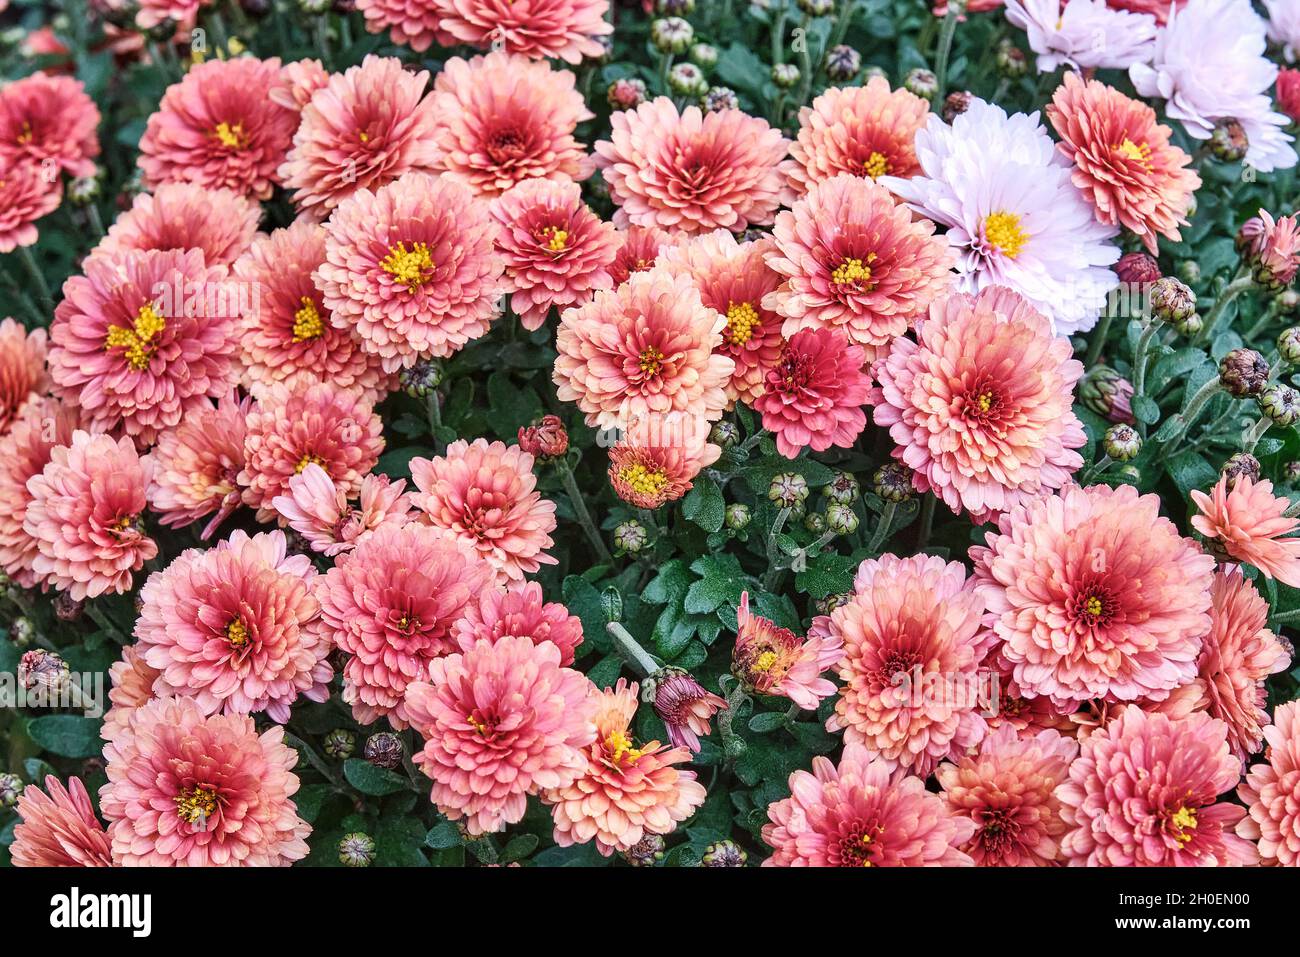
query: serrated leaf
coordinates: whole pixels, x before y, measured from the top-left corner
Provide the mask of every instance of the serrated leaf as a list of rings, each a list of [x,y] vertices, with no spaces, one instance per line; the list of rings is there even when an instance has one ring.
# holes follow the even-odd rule
[[[425,837],[425,844],[431,848],[439,850],[460,846],[464,843],[460,830],[452,822],[443,821],[428,831]]]
[[[76,758],[86,758],[98,755],[102,751],[103,743],[100,736],[101,720],[78,715],[59,714],[36,717],[28,722],[27,731],[32,740],[44,750],[63,757]]]
[[[1130,403],[1133,414],[1140,421],[1147,424],[1152,424],[1160,419],[1160,409],[1158,403],[1148,395],[1135,395],[1131,397]]]
[[[749,720],[748,725],[749,729],[757,733],[766,733],[781,727],[787,722],[784,714],[775,712],[762,712],[752,716]]]
[[[683,500],[682,513],[684,517],[709,532],[716,532],[721,528],[725,517],[725,504],[722,492],[714,481],[704,476],[698,476],[695,480],[691,489]]]
[[[408,786],[407,778],[390,770],[376,767],[361,759],[354,758],[344,761],[344,776],[353,787],[365,794],[375,796],[382,796],[398,792]]]

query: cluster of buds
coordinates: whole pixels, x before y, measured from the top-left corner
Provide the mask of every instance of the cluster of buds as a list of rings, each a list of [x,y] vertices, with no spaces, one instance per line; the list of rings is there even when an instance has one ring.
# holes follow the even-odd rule
[[[541,461],[557,458],[565,454],[569,446],[569,437],[561,419],[557,415],[547,414],[539,421],[527,427],[521,427],[518,431],[518,444],[521,449]]]

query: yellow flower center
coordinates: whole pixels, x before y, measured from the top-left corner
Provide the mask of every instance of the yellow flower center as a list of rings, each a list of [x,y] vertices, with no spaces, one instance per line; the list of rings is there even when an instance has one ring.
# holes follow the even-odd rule
[[[316,464],[325,469],[325,463],[322,458],[313,454],[304,454],[295,468],[295,474],[301,474],[309,464]]]
[[[733,302],[729,304],[726,314],[727,318],[726,336],[733,345],[744,345],[751,337],[755,328],[761,328],[759,317],[753,305],[747,302],[737,304]]]
[[[559,252],[565,250],[569,233],[565,230],[555,226],[548,226],[543,229],[541,238],[551,252]]]
[[[1151,150],[1147,143],[1137,144],[1125,137],[1121,143],[1114,147],[1115,151],[1125,158],[1139,163],[1147,169],[1151,169],[1150,154]]]
[[[873,274],[868,263],[875,262],[877,255],[873,253],[868,255],[866,262],[857,258],[847,258],[832,273],[832,282],[837,285],[848,285],[858,283],[869,283]]]
[[[1103,611],[1103,604],[1100,598],[1096,596],[1090,596],[1086,601],[1084,607],[1085,613],[1093,618],[1100,617]]]
[[[147,368],[158,344],[155,340],[167,328],[164,318],[157,313],[151,302],[141,306],[131,329],[112,325],[108,327],[105,345],[106,349],[120,348],[124,350],[124,356],[132,369],[141,371]]]
[[[174,797],[178,816],[184,821],[190,824],[205,824],[208,817],[215,813],[217,805],[216,791],[210,788],[198,786],[185,789]]]
[[[250,637],[248,630],[242,619],[236,618],[229,623],[226,627],[225,632],[227,639],[232,646],[236,648],[242,648],[248,644]]]
[[[17,138],[17,142],[21,145],[25,145],[31,142],[33,138],[33,133],[31,125],[29,121],[22,122],[22,130]]]
[[[638,495],[652,497],[656,497],[661,494],[668,483],[667,475],[662,469],[651,470],[638,463],[623,468],[619,474],[620,478],[630,486]]]
[[[630,738],[624,731],[614,731],[605,739],[605,745],[610,754],[611,761],[616,764],[621,764],[626,759],[635,760],[643,754],[642,750],[634,748]]]
[[[435,266],[426,243],[420,242],[414,243],[409,250],[404,242],[400,242],[390,247],[388,254],[380,263],[382,269],[394,277],[395,281],[406,286],[412,291],[425,283]]]
[[[1021,253],[1029,238],[1021,226],[1021,218],[1016,214],[1004,211],[989,214],[984,223],[984,235],[987,242],[1008,258],[1014,259]]]
[[[992,393],[988,392],[979,394],[976,401],[979,408],[982,412],[988,412],[991,408],[993,397]]]
[[[491,729],[485,720],[473,713],[466,715],[466,721],[474,727],[477,733],[481,736],[486,737],[491,733]]]
[[[864,163],[864,171],[866,176],[874,180],[890,172],[890,165],[886,157],[878,151],[873,151]]]
[[[760,672],[767,672],[776,664],[778,657],[776,653],[770,650],[764,652],[757,657],[753,664],[753,670]]]
[[[1198,825],[1196,810],[1181,805],[1170,820],[1177,832],[1174,838],[1183,846],[1192,840],[1193,835],[1185,832],[1196,829]]]
[[[294,313],[293,336],[293,343],[302,342],[322,336],[325,330],[325,325],[311,297],[305,296],[300,299],[302,306]]]
[[[247,140],[242,123],[237,123],[232,125],[225,122],[219,122],[215,128],[212,135],[227,149],[240,149],[247,145]]]
[[[358,136],[361,143],[368,143],[370,138],[369,134],[364,131],[359,131]]]
[[[648,376],[657,375],[660,371],[662,362],[665,357],[657,348],[651,346],[642,351],[639,357],[639,367],[642,373]]]

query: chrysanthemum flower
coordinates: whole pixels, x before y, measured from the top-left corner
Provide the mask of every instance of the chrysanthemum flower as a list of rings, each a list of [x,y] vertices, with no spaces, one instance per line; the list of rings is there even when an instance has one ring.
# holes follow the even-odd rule
[[[527,4],[515,4],[509,0],[432,0],[438,42],[448,47],[461,43],[483,48],[492,47],[534,59],[555,58],[576,65],[584,58],[598,58],[606,51],[598,39],[614,32],[613,24],[603,19],[609,7],[609,0],[534,0]],[[396,4],[397,0],[376,0],[388,4]]]
[[[553,375],[560,401],[575,401],[590,425],[605,429],[628,428],[634,420],[656,413],[679,413],[717,421],[728,403],[724,387],[736,365],[731,358],[714,352],[728,321],[722,314],[703,305],[699,292],[690,277],[659,267],[634,274],[615,290],[598,292],[591,302],[563,311],[556,339],[557,357]]]
[[[841,173],[812,187],[789,211],[777,214],[774,236],[776,247],[769,255],[767,265],[789,281],[766,297],[765,305],[785,317],[784,332],[788,336],[803,328],[839,327],[853,342],[873,350],[900,336],[951,283],[952,256],[930,222],[916,218],[875,182]]]
[[[350,704],[357,721],[366,725],[385,715],[396,729],[406,728],[409,718],[403,696],[409,682],[427,679],[429,662],[457,650],[452,628],[479,594],[493,585],[493,569],[439,530],[415,522],[401,527],[382,526],[350,552],[340,554],[317,588],[323,617],[338,648],[349,656],[344,668],[344,701]]]
[[[107,695],[111,704],[105,714],[100,734],[104,740],[112,740],[128,727],[130,715],[138,708],[156,697],[153,689],[160,672],[145,661],[138,644],[123,646],[122,657],[109,668],[110,687]]]
[[[211,516],[202,531],[201,538],[206,540],[239,506],[242,497],[237,478],[244,465],[244,445],[247,415],[251,408],[251,399],[241,400],[232,392],[214,404],[205,401],[188,409],[179,425],[161,432],[151,455],[155,465],[153,481],[148,490],[150,506],[160,514],[159,520],[164,526],[183,527],[206,516]]]
[[[1037,55],[1037,72],[1052,73],[1064,65],[1072,70],[1095,69],[1126,69],[1135,63],[1150,61],[1158,25],[1155,18],[1146,14],[1115,9],[1119,4],[1109,4],[1104,0],[1006,0],[1006,18],[1010,23],[1026,31],[1030,47]]]
[[[1290,285],[1300,267],[1300,224],[1296,214],[1275,218],[1266,210],[1260,209],[1258,214],[1242,224],[1237,236],[1237,245],[1245,263],[1249,265],[1256,281],[1275,290]]]
[[[101,809],[108,823],[114,858],[128,866],[285,866],[306,856],[311,826],[299,817],[293,797],[300,785],[292,771],[299,755],[284,743],[284,727],[275,725],[259,735],[248,715],[205,715],[191,698],[157,698],[132,713],[127,729],[104,748],[108,781],[100,791]]]
[[[1108,6],[1117,9],[1131,12],[1148,14],[1154,17],[1159,25],[1164,26],[1170,13],[1175,9],[1185,5],[1189,0],[1106,0]]]
[[[873,179],[886,175],[909,177],[919,172],[914,145],[915,133],[925,125],[930,116],[929,102],[903,89],[891,90],[886,78],[875,76],[861,87],[829,88],[799,112],[799,131],[790,152],[795,161],[788,169],[788,182],[801,195],[814,185],[842,173]]]
[[[585,674],[560,666],[560,650],[549,642],[535,643],[526,637],[505,636],[494,641],[480,639],[459,652],[430,662],[428,681],[414,682],[406,688],[407,709],[413,726],[427,739],[423,748],[413,759],[434,783],[430,799],[450,820],[464,821],[469,834],[475,837],[501,830],[524,817],[527,797],[546,789],[569,787],[587,768],[586,752],[597,734],[593,720],[598,700]]]
[[[24,529],[25,514],[32,497],[27,481],[42,473],[54,448],[71,444],[73,431],[81,425],[76,406],[66,406],[53,397],[42,397],[25,405],[7,433],[0,437],[0,569],[23,587],[32,587],[39,581],[32,568],[38,549],[37,540]]]
[[[463,182],[479,196],[494,197],[523,181],[539,178],[561,181],[584,181],[594,172],[594,161],[573,135],[577,125],[593,117],[575,86],[576,76],[568,70],[554,70],[545,62],[497,51],[467,61],[458,57],[448,60],[435,80],[435,91],[430,97],[437,119],[435,139],[439,152],[433,167]]]
[[[1136,705],[1127,705],[1111,723],[1082,740],[1080,757],[1071,765],[1069,778],[1056,789],[1063,817],[1070,829],[1061,842],[1061,852],[1071,866],[1239,866],[1258,862],[1255,846],[1230,832],[1246,813],[1245,808],[1216,798],[1236,786],[1242,767],[1227,745],[1227,724],[1200,711],[1178,721],[1162,714],[1149,714]]]
[[[612,139],[595,143],[596,161],[618,207],[613,218],[617,225],[655,226],[695,233],[722,228],[738,232],[750,226],[769,225],[785,191],[782,163],[790,143],[764,120],[735,109],[706,114],[693,104],[680,113],[670,98],[660,97],[635,109],[611,114]]]
[[[556,527],[555,504],[536,491],[536,477],[532,470],[533,457],[516,446],[478,439],[471,443],[461,440],[451,443],[445,454],[432,459],[414,458],[409,463],[415,489],[411,497],[426,523],[446,531],[478,553],[496,572],[501,584],[521,580],[544,564],[555,564],[557,560],[544,552],[554,544],[549,534]]]
[[[708,442],[711,425],[702,418],[686,415],[649,415],[637,419],[623,433],[619,442],[610,449],[608,475],[615,492],[621,499],[638,508],[655,509],[668,502],[678,500],[692,488],[694,478],[705,468],[713,464],[721,454],[721,447]]]
[[[631,274],[649,270],[655,265],[662,250],[676,242],[676,238],[672,233],[654,226],[632,226],[619,232],[622,243],[609,269],[614,286],[618,286],[627,281]]]
[[[958,253],[959,291],[974,293],[989,285],[1005,285],[1022,294],[1052,320],[1058,334],[1086,331],[1093,325],[1118,279],[1108,266],[1117,261],[1120,250],[1107,240],[1118,232],[1116,227],[1097,222],[1092,207],[1071,180],[1071,169],[1035,115],[1007,115],[1001,108],[977,99],[949,125],[933,119],[917,136],[916,146],[923,173],[910,180],[888,177],[885,184],[918,212],[947,228],[946,240]]]
[[[48,177],[44,168],[27,161],[13,161],[0,158],[0,254],[10,253],[19,248],[33,245],[39,239],[35,222],[59,207],[62,195],[60,179]]]
[[[71,77],[37,72],[0,88],[0,162],[41,164],[48,161],[72,176],[89,176],[95,173],[94,159],[101,151],[95,132],[101,117],[94,101],[87,95],[81,82]]]
[[[763,393],[751,404],[762,417],[763,428],[773,431],[778,451],[787,458],[794,458],[806,447],[821,452],[832,446],[849,448],[866,426],[866,416],[862,409],[871,390],[871,379],[863,370],[866,360],[863,348],[850,342],[843,332],[833,328],[814,328],[797,330],[783,345],[780,360],[766,372]]]
[[[718,711],[726,708],[727,704],[723,698],[709,692],[685,670],[669,666],[661,669],[646,679],[652,693],[651,699],[653,710],[665,724],[671,746],[688,748],[693,754],[701,750],[700,736],[710,734],[709,720]]]
[[[293,190],[296,208],[315,219],[323,219],[344,200],[362,189],[377,190],[410,172],[431,171],[436,154],[434,113],[431,98],[423,96],[430,77],[426,71],[407,72],[399,59],[368,55],[363,62],[329,78],[327,85],[316,90],[301,111],[301,122],[293,136],[293,146],[279,171],[286,188]]]
[[[269,99],[281,106],[301,112],[311,100],[315,92],[328,84],[332,75],[326,70],[319,59],[311,58],[291,62],[282,65],[279,82],[269,91]]]
[[[20,821],[14,829],[10,850],[13,867],[112,867],[114,863],[108,836],[97,818],[89,795],[80,779],[71,777],[66,788],[54,775],[45,777],[45,792],[33,784],[25,788],[16,808]]]
[[[177,33],[186,34],[193,29],[197,21],[198,12],[202,7],[211,5],[212,0],[138,0],[138,9],[135,16],[136,25],[143,31],[148,31],[165,24],[173,25]]]
[[[277,169],[284,160],[298,125],[298,113],[274,102],[269,94],[279,81],[280,59],[261,60],[247,56],[224,60],[212,59],[190,69],[181,81],[167,88],[158,110],[150,117],[140,143],[139,165],[149,186],[154,187],[166,182],[190,182],[207,187],[224,187],[259,200],[270,199],[273,186],[281,182]]]
[[[264,400],[257,402],[247,416],[243,469],[237,479],[244,488],[244,503],[257,508],[260,521],[269,521],[278,516],[271,500],[289,491],[289,480],[313,462],[325,470],[336,485],[350,497],[359,491],[364,476],[374,467],[383,448],[382,422],[369,403],[356,393],[325,383],[300,384],[291,389],[283,384],[273,386]]]
[[[79,600],[107,593],[123,593],[131,588],[133,574],[158,553],[157,544],[143,531],[142,520],[153,463],[149,457],[140,458],[128,437],[118,440],[77,430],[72,436],[70,445],[54,447],[42,472],[28,481],[29,502],[24,517],[24,531],[35,541],[37,552],[32,559],[32,569],[37,578]]]
[[[913,482],[920,492],[933,490],[954,512],[969,511],[979,521],[1026,499],[1063,486],[1083,463],[1076,450],[1087,441],[1081,424],[1072,411],[1072,390],[1084,372],[1068,341],[1053,335],[1050,322],[1014,291],[990,286],[974,297],[956,293],[932,305],[929,318],[918,323],[916,340],[897,338],[873,371],[879,383],[870,394],[876,425],[888,427],[896,448],[893,455],[913,470]]]
[[[763,840],[775,850],[763,867],[972,866],[972,858],[958,848],[970,839],[977,826],[969,817],[952,814],[941,796],[927,792],[922,778],[893,773],[886,762],[873,756],[860,746],[847,744],[838,766],[823,756],[813,757],[812,771],[794,771],[789,780],[792,797],[771,804],[767,810],[769,821],[762,829]]]
[[[229,266],[248,250],[256,235],[261,213],[259,205],[244,195],[228,189],[181,182],[161,183],[153,194],[143,193],[136,197],[131,208],[120,215],[91,254],[120,258],[125,251],[201,249],[208,265]]]
[[[584,640],[581,620],[570,613],[562,603],[544,602],[541,586],[535,582],[515,583],[508,588],[492,588],[484,591],[466,606],[463,616],[454,625],[454,637],[461,650],[468,651],[480,640],[494,642],[506,636],[523,637],[535,642],[550,642],[561,650],[560,664],[567,667],[573,663],[576,649]]]
[[[1190,518],[1193,527],[1232,558],[1256,566],[1267,578],[1274,578],[1293,587],[1300,587],[1300,537],[1285,537],[1300,525],[1300,520],[1284,515],[1290,504],[1287,498],[1274,495],[1272,483],[1267,480],[1254,481],[1248,476],[1239,476],[1230,492],[1224,475],[1209,495],[1194,489],[1190,494],[1200,513]]]
[[[357,0],[356,9],[363,14],[367,31],[373,34],[382,34],[387,28],[392,44],[407,46],[418,53],[428,49],[435,41],[445,46],[454,45],[454,40],[438,28],[440,17],[439,12],[433,4],[412,4],[399,0]]]
[[[595,840],[598,851],[605,856],[632,848],[646,835],[668,835],[703,803],[707,793],[692,771],[674,766],[691,761],[691,752],[683,747],[667,748],[655,740],[636,747],[630,728],[637,706],[637,685],[620,678],[616,686],[594,696],[598,704],[594,719],[597,730],[595,741],[586,749],[586,768],[573,783],[543,792],[543,801],[552,806],[555,842],[563,848]]]
[[[288,493],[274,497],[272,504],[284,522],[303,536],[312,550],[331,557],[353,549],[373,531],[384,526],[400,527],[412,519],[410,494],[404,492],[405,480],[390,481],[386,475],[368,474],[362,479],[356,507],[350,505],[348,497],[319,465],[310,461],[302,472],[288,479]]]
[[[1293,867],[1300,863],[1300,702],[1287,702],[1276,709],[1273,724],[1264,729],[1263,734],[1268,746],[1265,750],[1265,761],[1250,768],[1236,793],[1245,804],[1249,813],[1236,824],[1236,833],[1241,837],[1258,842],[1258,851],[1264,864]]]
[[[21,323],[11,318],[5,318],[0,323],[0,436],[6,434],[27,402],[39,397],[47,391],[50,381],[45,369],[47,335],[44,329],[27,330]]]
[[[1029,696],[1048,695],[1062,707],[1094,698],[1161,700],[1194,677],[1201,639],[1211,628],[1209,580],[1215,563],[1159,514],[1160,498],[1153,494],[1140,495],[1132,486],[1070,486],[1058,493],[1017,504],[998,518],[998,531],[987,533],[988,546],[971,548],[970,555],[989,613],[989,625],[1002,642],[1001,655],[1012,665],[1015,681]]]
[[[1067,73],[1046,114],[1062,140],[1057,148],[1074,163],[1073,182],[1093,205],[1099,222],[1123,226],[1135,233],[1153,254],[1157,251],[1157,234],[1180,242],[1179,225],[1184,225],[1193,194],[1202,182],[1196,171],[1187,168],[1192,158],[1168,141],[1172,130],[1159,123],[1152,108],[1098,81],[1080,79],[1077,74]]]
[[[486,202],[475,198],[465,186],[448,178],[411,174],[374,192],[362,189],[342,203],[327,223],[326,259],[313,276],[334,325],[354,331],[364,350],[378,357],[387,373],[412,365],[424,356],[449,357],[469,341],[483,335],[497,312],[497,299],[507,289],[502,278],[503,259],[493,248],[498,234]]]
[[[743,592],[737,614],[737,635],[732,657],[732,671],[743,684],[760,694],[786,697],[805,710],[816,710],[821,700],[835,693],[835,685],[821,675],[841,659],[842,641],[839,635],[812,628],[804,638],[750,611],[748,592]]]
[[[510,304],[526,330],[540,329],[552,307],[562,308],[588,301],[596,290],[612,288],[608,267],[620,246],[616,229],[602,220],[581,200],[581,189],[576,182],[533,179],[519,183],[491,203],[492,216],[500,226],[497,248],[504,256],[506,279],[513,289]]]

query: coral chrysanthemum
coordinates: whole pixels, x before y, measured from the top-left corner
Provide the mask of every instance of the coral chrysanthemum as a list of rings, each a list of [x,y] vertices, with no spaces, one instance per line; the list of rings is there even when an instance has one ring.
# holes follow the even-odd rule
[[[743,591],[737,613],[737,635],[732,657],[732,672],[745,686],[760,694],[786,697],[805,710],[816,710],[821,700],[835,693],[835,685],[821,674],[841,660],[843,645],[839,635],[814,628],[803,638],[767,618],[751,613],[748,593]]]
[[[695,233],[722,228],[737,232],[749,227],[770,224],[785,191],[782,165],[790,142],[761,118],[751,116],[737,109],[705,113],[693,104],[680,113],[670,98],[660,97],[631,110],[614,112],[611,116],[612,138],[595,143],[596,160],[618,208],[613,216],[616,225],[656,226]]]
[[[318,464],[311,462],[299,473],[289,479],[287,493],[273,498],[272,504],[284,522],[303,536],[311,549],[330,558],[352,549],[377,528],[388,526],[400,527],[410,521],[412,508],[409,494],[404,492],[405,480],[391,482],[386,475],[369,474],[362,479],[356,508],[349,504],[348,497]]]
[[[0,254],[10,253],[19,248],[33,245],[39,237],[35,222],[59,207],[63,192],[58,178],[49,179],[42,168],[28,161],[13,161],[0,158]]]
[[[14,867],[106,867],[115,866],[108,836],[97,818],[89,795],[80,779],[71,777],[66,788],[55,776],[45,777],[45,792],[33,785],[25,788],[16,808],[20,821],[14,829],[11,850],[12,862]]]
[[[1263,734],[1268,746],[1265,750],[1265,761],[1250,768],[1238,789],[1238,795],[1247,807],[1248,815],[1236,824],[1236,833],[1241,837],[1258,842],[1259,855],[1264,863],[1292,867],[1300,863],[1300,702],[1288,702],[1277,707],[1272,724],[1264,729]]]
[[[155,464],[153,481],[148,490],[149,501],[164,526],[183,527],[206,516],[212,515],[202,530],[201,537],[206,540],[239,505],[243,496],[237,478],[244,465],[244,445],[247,415],[251,408],[251,399],[240,400],[233,392],[215,403],[205,402],[188,409],[179,425],[161,432],[151,456]]]
[[[5,435],[18,417],[24,405],[30,400],[38,398],[48,390],[49,380],[45,367],[47,335],[44,329],[27,330],[22,324],[11,318],[5,318],[0,323],[0,436]]]
[[[1229,491],[1225,474],[1209,494],[1193,489],[1190,495],[1201,512],[1190,519],[1194,528],[1234,559],[1254,565],[1268,578],[1274,578],[1292,587],[1300,587],[1300,537],[1285,537],[1300,525],[1300,520],[1285,515],[1290,504],[1288,499],[1274,494],[1272,483],[1267,480],[1254,481],[1248,476],[1240,476]]]
[[[919,491],[934,491],[954,512],[969,511],[978,521],[1066,483],[1083,462],[1076,450],[1087,442],[1082,425],[1072,411],[1073,390],[1084,371],[1067,340],[1054,336],[1050,322],[1016,292],[1000,287],[988,287],[974,297],[956,293],[932,305],[929,317],[918,323],[916,341],[900,336],[873,370],[879,384],[870,395],[876,425],[888,427],[896,447],[892,455],[913,470],[913,483]]]
[[[1300,266],[1300,222],[1295,214],[1275,218],[1266,210],[1260,209],[1258,215],[1247,220],[1238,231],[1237,245],[1245,264],[1249,266],[1256,281],[1268,288],[1276,290],[1291,284]]]
[[[107,694],[111,705],[104,716],[101,735],[106,740],[112,740],[129,726],[129,716],[139,707],[156,697],[153,689],[160,672],[145,661],[137,644],[123,646],[121,659],[109,667],[110,688]]]
[[[279,81],[280,59],[261,60],[245,56],[227,60],[213,59],[191,68],[181,81],[167,88],[158,110],[150,118],[140,142],[139,166],[151,188],[166,182],[189,182],[206,187],[223,187],[260,200],[270,198],[273,186],[281,182],[277,169],[286,156],[298,125],[298,113],[274,102],[269,94]]]
[[[990,628],[1002,642],[1001,656],[1012,665],[1015,682],[1027,696],[1047,695],[1062,707],[1094,698],[1130,701],[1147,697],[1157,702],[1194,677],[1201,639],[1210,629],[1210,578],[1215,562],[1159,514],[1160,498],[1153,494],[1140,495],[1132,486],[1070,486],[1058,493],[1016,504],[999,518],[997,531],[987,533],[988,546],[971,548],[970,555],[987,607]]]
[[[544,602],[541,586],[535,582],[515,583],[508,588],[494,588],[486,590],[467,606],[463,615],[454,626],[455,639],[462,651],[469,651],[479,640],[496,641],[506,636],[523,637],[537,643],[550,642],[561,650],[560,664],[566,667],[573,663],[576,649],[583,641],[582,622],[561,603]]]
[[[201,249],[208,265],[229,266],[248,250],[256,235],[261,213],[259,205],[241,193],[226,189],[181,182],[161,183],[153,194],[143,193],[135,197],[132,208],[121,214],[92,252],[96,256],[120,257],[126,251]]]
[[[158,698],[133,711],[126,729],[104,748],[108,781],[100,791],[101,810],[108,822],[114,858],[126,866],[285,866],[306,856],[311,826],[299,817],[293,798],[300,784],[292,770],[299,755],[284,743],[284,727],[274,726],[259,735],[248,715],[207,715],[189,698]]]
[[[605,856],[632,848],[646,835],[667,835],[704,803],[706,793],[693,771],[675,767],[691,760],[691,752],[685,747],[667,748],[654,740],[637,747],[629,730],[637,708],[637,686],[620,677],[616,686],[594,696],[598,706],[594,718],[597,731],[595,740],[586,750],[584,769],[573,783],[543,792],[543,801],[552,806],[555,842],[564,848],[594,840],[598,851]]]
[[[70,77],[37,72],[0,88],[0,162],[41,164],[47,161],[73,176],[89,176],[95,173],[94,158],[101,152],[95,131],[100,121],[100,112],[80,81]]]
[[[857,745],[847,744],[838,766],[823,756],[813,757],[812,771],[796,771],[790,775],[791,797],[771,804],[767,810],[769,821],[762,829],[763,840],[775,850],[763,867],[969,866],[974,862],[959,847],[970,839],[977,825],[968,817],[953,815],[941,796],[927,792],[922,778],[898,775],[884,762]]]
[[[1254,864],[1258,859],[1255,846],[1231,832],[1246,813],[1243,807],[1216,798],[1236,785],[1242,768],[1227,743],[1227,724],[1199,711],[1179,720],[1129,704],[1106,726],[1082,740],[1080,755],[1071,766],[1068,779],[1056,789],[1064,821],[1071,827],[1061,841],[1061,852],[1071,866],[1220,866]]]
[[[463,820],[469,834],[476,837],[497,831],[523,818],[527,797],[548,789],[568,787],[587,767],[586,752],[597,734],[594,718],[598,700],[585,674],[560,666],[560,650],[550,642],[536,643],[526,637],[504,636],[494,641],[480,639],[461,651],[430,663],[428,681],[414,682],[406,688],[406,704],[412,725],[427,739],[423,748],[413,759],[434,783],[430,799],[450,820]]]
[[[673,416],[650,415],[638,419],[625,430],[619,442],[610,450],[608,475],[615,492],[621,499],[638,508],[653,509],[680,498],[690,490],[700,471],[716,462],[721,453],[721,448],[709,442],[710,424],[701,418],[687,415]]]
[[[133,574],[158,553],[157,545],[145,532],[141,523],[154,462],[147,456],[141,458],[128,437],[118,440],[77,430],[73,434],[69,445],[55,447],[41,473],[28,481],[29,502],[24,517],[24,531],[35,541],[37,552],[32,559],[32,569],[38,579],[80,600],[108,593],[120,594],[131,589]]]
[[[534,59],[555,58],[576,65],[584,58],[599,58],[606,51],[598,39],[614,32],[613,24],[603,19],[609,7],[609,0],[533,0],[526,4],[516,4],[509,0],[431,0],[437,19],[435,31],[439,43],[450,46],[460,43],[486,48],[490,46]],[[398,0],[374,0],[392,5]]]
[[[280,80],[269,92],[270,99],[280,105],[300,112],[311,100],[315,92],[328,84],[332,75],[324,67],[319,59],[310,58],[284,64],[281,70]]]
[[[136,25],[146,32],[165,24],[173,26],[176,31],[183,34],[193,29],[200,9],[211,4],[214,0],[139,0],[135,19]]]
[[[409,682],[427,679],[429,662],[457,650],[452,629],[475,598],[494,583],[493,569],[441,531],[416,522],[400,527],[388,526],[377,529],[352,551],[339,555],[317,589],[324,619],[338,648],[350,657],[343,668],[344,696],[359,723],[368,724],[385,715],[395,728],[404,729],[410,721],[403,696]]]
[[[0,569],[23,587],[31,587],[39,581],[32,568],[38,550],[37,541],[24,528],[25,515],[32,498],[27,481],[43,472],[55,447],[70,445],[73,432],[81,422],[76,407],[64,405],[54,398],[43,397],[26,405],[7,433],[0,437]]]
[[[672,233],[654,226],[632,226],[619,232],[622,243],[609,269],[614,286],[622,285],[635,272],[649,271],[656,264],[662,251],[676,242],[676,238]]]
[[[426,523],[446,531],[479,554],[496,572],[501,584],[521,580],[544,564],[555,564],[558,560],[544,552],[554,544],[549,534],[556,527],[555,503],[540,496],[532,468],[534,457],[516,446],[477,438],[472,444],[462,439],[451,444],[444,455],[431,459],[413,458],[409,465],[415,490],[411,497]]]

